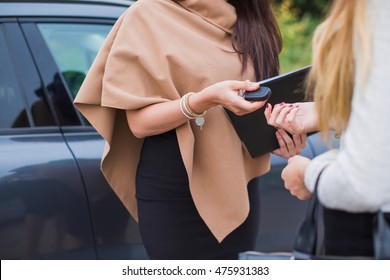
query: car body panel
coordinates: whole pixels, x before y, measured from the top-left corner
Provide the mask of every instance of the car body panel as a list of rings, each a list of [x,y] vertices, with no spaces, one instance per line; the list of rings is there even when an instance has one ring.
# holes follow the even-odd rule
[[[69,5],[68,1],[36,1],[37,3],[19,1],[20,3],[16,2],[2,3],[0,2],[1,17],[36,17],[69,17],[70,14],[72,17],[93,18],[118,18],[124,11],[124,7],[131,5],[131,1],[105,1],[103,5],[94,5],[92,10],[90,2],[88,5],[87,1],[74,1],[74,5]],[[90,1],[94,3],[99,1]]]
[[[96,259],[92,230],[84,187],[75,161],[64,141],[63,136],[59,133],[41,133],[37,134],[23,134],[4,136],[0,136],[0,241],[0,259],[41,259],[61,258],[65,255],[70,258]]]
[[[0,129],[1,140],[0,147],[6,151],[0,159],[1,202],[0,209],[4,222],[0,222],[0,232],[4,238],[0,239],[0,255],[2,259],[24,258],[29,259],[50,258],[67,259],[143,259],[147,258],[136,223],[108,185],[100,171],[100,160],[105,141],[90,126],[86,125],[78,111],[73,107],[71,94],[64,78],[50,52],[37,25],[41,23],[58,23],[113,24],[129,3],[120,6],[110,5],[101,6],[96,10],[74,5],[63,10],[61,5],[53,4],[54,9],[45,9],[53,5],[48,3],[32,5],[32,9],[26,9],[31,3],[0,5],[1,15],[8,18],[0,17],[4,33],[16,35],[6,39],[16,73],[20,73],[27,83],[20,82],[20,87],[30,84],[30,89],[21,91],[27,99],[32,99],[31,104],[26,111],[32,126],[42,126],[42,123],[34,123],[31,107],[34,102],[47,103],[52,122],[45,130],[44,137],[41,129],[26,128],[27,138],[22,130],[8,129]],[[32,205],[39,210],[39,217],[30,218],[26,205]],[[37,173],[36,177],[32,176],[26,181],[27,175]],[[31,198],[28,203],[24,203],[26,195]],[[34,98],[40,92],[41,99]],[[56,18],[59,14],[68,16]],[[39,145],[39,149],[34,148],[34,144]],[[55,140],[45,141],[46,137]],[[16,234],[11,237],[12,229]],[[15,143],[21,143],[17,149]],[[41,177],[38,171],[46,175]],[[75,13],[79,8],[82,13]],[[19,141],[15,138],[29,140]],[[11,15],[19,15],[12,19]],[[30,69],[25,69],[27,63]],[[14,223],[14,216],[18,217]],[[65,248],[60,246],[65,243]],[[56,158],[55,154],[61,155]]]
[[[96,247],[97,253],[100,259],[146,259],[147,257],[145,249],[142,242],[137,224],[112,190],[104,178],[103,174],[96,171],[100,170],[100,161],[104,146],[104,141],[101,136],[94,131],[88,132],[67,132],[65,129],[64,136],[77,161],[82,174],[84,183],[88,194],[89,204],[96,240]]]

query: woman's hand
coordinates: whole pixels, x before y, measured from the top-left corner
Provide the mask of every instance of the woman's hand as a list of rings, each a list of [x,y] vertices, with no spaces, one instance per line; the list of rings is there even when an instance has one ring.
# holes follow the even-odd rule
[[[305,102],[301,103],[288,104],[284,103],[276,104],[273,109],[271,104],[267,104],[265,111],[265,116],[267,120],[268,124],[278,128],[282,128],[291,133],[292,134],[299,134],[311,132],[316,130],[317,126],[317,118],[315,109],[314,102]]]
[[[189,107],[196,113],[201,113],[217,105],[221,105],[238,115],[243,115],[255,111],[264,106],[266,101],[256,102],[250,102],[245,100],[239,93],[243,91],[251,91],[259,88],[259,84],[248,81],[224,81],[212,85],[192,95],[188,99]],[[181,99],[171,101],[153,104],[137,110],[130,110],[126,111],[127,118],[129,126],[133,134],[139,138],[160,134],[173,129],[188,121],[188,117],[184,116],[180,108]]]
[[[190,101],[190,107],[196,112],[202,112],[216,105],[221,105],[237,115],[244,115],[257,110],[265,105],[266,101],[250,102],[245,100],[240,93],[244,91],[252,91],[259,88],[259,84],[251,82],[247,80],[248,81],[225,81],[214,84],[191,96]]]
[[[289,159],[287,166],[283,170],[281,174],[282,179],[283,179],[285,184],[285,188],[290,191],[291,194],[301,200],[306,200],[310,198],[311,194],[306,187],[304,181],[304,177],[305,171],[307,167],[311,160],[305,157],[301,156],[294,156]]]
[[[280,148],[273,151],[272,153],[281,157],[288,158],[289,158],[298,154],[300,154],[306,145],[307,135],[305,134],[296,134],[292,135],[292,139],[291,137],[286,131],[282,129],[278,129],[276,133],[276,136],[279,143]]]

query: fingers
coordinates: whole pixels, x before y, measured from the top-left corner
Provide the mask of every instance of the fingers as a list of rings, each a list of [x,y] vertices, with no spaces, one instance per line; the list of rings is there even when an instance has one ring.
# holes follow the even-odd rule
[[[294,105],[290,104],[292,105],[292,109],[289,112],[289,113],[286,118],[285,117],[287,123],[291,124],[294,119],[295,119],[300,108],[299,105]]]
[[[267,120],[269,125],[271,125],[277,127],[276,120],[280,112],[283,108],[284,103],[279,103],[281,104],[276,104],[273,109],[269,114],[269,116]]]
[[[282,129],[279,129],[277,132],[282,139],[282,142],[284,142],[284,147],[287,151],[286,152],[287,156],[290,157],[295,156],[296,152],[295,151],[295,144],[293,140],[287,133],[287,132]]]
[[[297,116],[298,112],[299,114],[300,107],[298,104],[296,105],[294,105],[292,109],[286,117],[285,120],[287,124],[290,128],[290,132],[294,134],[302,134],[304,130],[304,126]]]
[[[242,115],[250,113],[259,109],[265,105],[266,101],[250,102],[244,99],[243,95],[245,91],[251,91],[255,90],[259,88],[259,84],[249,81],[250,80],[242,81],[229,80],[227,81],[219,82],[209,87],[208,90],[214,97],[213,101],[217,104],[221,105],[231,111],[237,115]]]
[[[275,122],[278,127],[284,127],[284,125],[286,118],[290,113],[293,108],[293,104],[283,104],[281,109],[278,116],[276,117]]]
[[[285,120],[288,115],[293,108],[292,104],[281,103],[275,105],[274,108],[269,111],[268,111],[266,116],[268,124],[278,128],[281,128],[286,129],[286,124]]]
[[[291,194],[301,200],[305,200],[311,197],[311,193],[307,188],[304,182],[304,177],[305,171],[310,161],[309,159],[301,156],[294,156],[289,159],[286,167],[282,170],[281,174],[281,178],[283,179],[285,187]]]
[[[258,83],[252,82],[248,80],[244,81],[227,81],[228,85],[229,86],[234,90],[238,91],[242,90],[247,91],[252,91],[257,89],[261,86]]]
[[[276,137],[278,141],[280,148],[272,152],[275,154],[282,157],[286,158],[290,158],[298,154],[300,154],[305,147],[306,145],[307,138],[306,134],[296,135],[294,135],[290,136],[286,131],[282,129],[278,129],[276,133]]]
[[[277,138],[279,137],[278,141],[280,144],[283,143],[281,147],[282,149],[286,149],[286,155],[289,157],[291,157],[297,154],[296,149],[296,142],[295,144],[293,140],[287,133],[287,132],[282,129],[279,129],[277,132]]]
[[[264,113],[268,124],[270,124],[270,120],[272,112],[272,105],[269,103],[267,103],[266,106]]]
[[[273,106],[273,109],[271,105],[267,107],[264,113],[268,124],[277,128],[281,128],[293,134],[300,134],[304,131],[304,127],[302,123],[302,117],[300,114],[300,104],[292,104],[280,103]]]
[[[280,148],[273,151],[272,153],[278,156],[285,158],[289,158],[289,153],[287,149],[287,147],[284,141],[283,140],[282,136],[280,134],[278,130],[276,133],[276,137],[278,141],[279,145]]]
[[[285,185],[285,187],[290,193],[290,194],[294,196],[300,200],[306,200],[310,198],[312,194],[308,191],[304,189],[297,189],[290,187],[289,187]]]
[[[307,142],[307,135],[305,134],[294,134],[293,136],[292,134],[293,140],[293,141],[295,144],[295,150],[296,154],[300,154],[305,147]]]
[[[275,154],[284,158],[289,158],[295,155],[295,149],[294,144],[292,140],[288,135],[286,132],[281,129],[278,129],[276,133],[276,137],[278,141],[280,148],[272,152]]]
[[[259,109],[265,105],[266,101],[262,101],[250,102],[242,98],[244,94],[245,91],[252,91],[257,89],[261,86],[257,83],[255,83],[248,80],[244,81],[232,81],[232,86],[233,90],[237,91],[240,98],[236,99],[234,103],[232,104],[230,109],[237,115],[242,115],[255,111]]]
[[[235,102],[231,104],[230,105],[229,109],[237,115],[243,115],[248,113],[253,112],[259,109],[265,105],[266,101],[261,101],[251,102],[247,101],[243,98],[239,98],[238,100],[235,100]]]

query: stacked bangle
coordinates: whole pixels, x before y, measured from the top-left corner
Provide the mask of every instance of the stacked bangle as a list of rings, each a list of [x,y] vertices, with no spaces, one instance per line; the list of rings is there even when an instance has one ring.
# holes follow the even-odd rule
[[[204,117],[206,113],[206,111],[205,111],[202,113],[201,114],[195,113],[189,105],[189,98],[193,93],[187,93],[181,98],[180,103],[180,109],[184,116],[185,116],[189,119],[195,119],[195,123],[202,129],[203,124],[205,123],[205,119]]]

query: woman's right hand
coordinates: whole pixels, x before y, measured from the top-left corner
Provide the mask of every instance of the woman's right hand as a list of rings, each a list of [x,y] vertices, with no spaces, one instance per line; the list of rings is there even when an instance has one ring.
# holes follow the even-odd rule
[[[212,85],[196,93],[189,96],[188,101],[188,105],[193,112],[200,114],[214,106],[221,105],[238,115],[243,115],[254,111],[264,106],[266,101],[258,102],[250,102],[245,100],[240,94],[241,91],[249,91],[259,89],[259,84],[246,81],[224,81]],[[177,99],[169,102],[162,102],[150,105],[137,110],[130,110],[126,111],[127,118],[130,129],[137,138],[143,138],[154,135],[160,134],[173,129],[188,121],[188,118],[183,113],[180,108],[181,99]]]
[[[277,128],[281,128],[295,135],[300,134],[311,132],[317,130],[317,119],[314,102],[305,102],[301,103],[288,104],[284,103],[276,104],[272,109],[272,105],[268,104],[265,110],[265,115],[268,124],[273,126]]]
[[[266,101],[252,102],[246,101],[239,93],[243,91],[252,91],[258,89],[260,85],[252,82],[248,81],[224,81],[214,84],[191,96],[190,101],[190,107],[196,112],[202,112],[216,105],[220,105],[238,115],[244,115],[257,110],[265,105]]]

